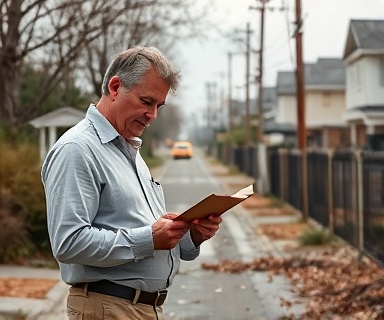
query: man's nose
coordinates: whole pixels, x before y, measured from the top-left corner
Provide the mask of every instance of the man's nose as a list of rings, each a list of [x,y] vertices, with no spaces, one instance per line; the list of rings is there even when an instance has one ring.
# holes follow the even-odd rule
[[[155,120],[157,117],[158,110],[156,106],[155,108],[151,108],[145,113],[146,117],[147,117],[151,120]]]

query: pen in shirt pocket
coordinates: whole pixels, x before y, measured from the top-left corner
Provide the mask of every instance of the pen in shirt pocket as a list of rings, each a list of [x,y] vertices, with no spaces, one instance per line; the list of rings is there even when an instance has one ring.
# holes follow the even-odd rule
[[[156,181],[155,181],[153,177],[151,177],[151,182],[155,183],[156,185],[160,185],[160,183]]]

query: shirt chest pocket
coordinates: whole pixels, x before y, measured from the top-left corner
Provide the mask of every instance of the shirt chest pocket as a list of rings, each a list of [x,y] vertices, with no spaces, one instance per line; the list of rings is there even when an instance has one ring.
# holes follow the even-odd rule
[[[157,209],[159,210],[161,215],[165,214],[166,212],[165,201],[163,189],[160,183],[151,178],[150,182],[152,190],[153,190],[154,198],[156,205]]]

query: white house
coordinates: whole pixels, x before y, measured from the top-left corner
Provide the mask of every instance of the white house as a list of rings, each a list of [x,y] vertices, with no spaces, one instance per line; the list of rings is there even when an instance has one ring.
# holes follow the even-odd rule
[[[321,58],[315,63],[306,63],[304,66],[305,123],[308,133],[308,144],[313,146],[332,147],[343,144],[348,144],[349,142],[345,140],[346,122],[343,116],[345,105],[345,69],[341,59],[333,58]],[[275,115],[274,123],[265,128],[266,133],[279,132],[283,133],[293,144],[292,135],[296,134],[297,122],[296,77],[294,71],[282,71],[278,72],[277,83],[277,109]]]
[[[344,53],[343,60],[346,66],[346,109],[343,117],[348,121],[350,128],[351,142],[352,146],[361,147],[366,147],[376,150],[384,150],[384,20],[351,20],[347,36]]]

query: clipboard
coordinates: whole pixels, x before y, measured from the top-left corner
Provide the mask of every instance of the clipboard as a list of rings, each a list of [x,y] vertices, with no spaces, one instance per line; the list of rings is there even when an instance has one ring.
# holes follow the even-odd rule
[[[189,222],[197,219],[201,219],[206,218],[212,215],[216,215],[217,216],[222,214],[251,196],[255,193],[255,187],[253,183],[232,195],[220,195],[212,194],[208,196],[178,216],[173,220],[178,221],[185,221]]]

